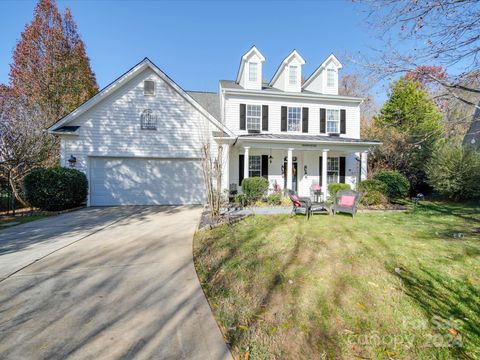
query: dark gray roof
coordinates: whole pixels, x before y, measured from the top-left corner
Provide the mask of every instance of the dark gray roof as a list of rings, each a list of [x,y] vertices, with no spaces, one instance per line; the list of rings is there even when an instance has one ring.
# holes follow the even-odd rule
[[[220,101],[219,97],[217,93],[210,92],[190,91],[186,92],[196,101],[208,112],[216,119],[221,122]]]
[[[80,128],[80,126],[63,126],[55,130],[55,132],[60,133],[70,133],[74,132]]]
[[[260,133],[258,134],[248,134],[240,135],[239,138],[246,139],[266,139],[287,140],[316,141],[336,142],[349,143],[376,143],[380,144],[381,142],[375,140],[371,140],[348,138],[338,136],[318,135],[306,135],[284,134],[272,134]]]
[[[471,125],[464,138],[463,143],[465,145],[469,145],[474,146],[480,148],[480,102],[479,102],[477,107],[475,110],[472,121]]]
[[[231,90],[244,90],[244,88],[235,81],[231,80],[220,80],[220,83],[223,88]],[[265,93],[280,94],[292,94],[270,86],[267,81],[262,81],[262,89]],[[314,95],[318,96],[325,95],[327,94],[322,94],[302,89],[300,94],[309,95]],[[334,96],[340,99],[345,98],[349,99],[355,98],[353,99],[361,100],[361,98],[357,97],[350,96],[336,95],[326,95],[329,96]]]

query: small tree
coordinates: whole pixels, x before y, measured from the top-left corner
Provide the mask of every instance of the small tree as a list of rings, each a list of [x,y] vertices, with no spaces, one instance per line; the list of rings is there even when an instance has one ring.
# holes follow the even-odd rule
[[[428,162],[426,168],[429,183],[435,191],[449,198],[456,200],[480,198],[480,152],[470,147],[464,147],[450,143],[446,143],[439,146],[435,149],[431,158]]]
[[[209,211],[211,219],[217,219],[220,215],[220,210],[223,199],[222,184],[223,160],[223,146],[218,144],[217,151],[217,158],[212,158],[211,142],[207,142],[202,147],[202,157],[203,155],[202,167],[207,199],[207,203],[209,207]]]

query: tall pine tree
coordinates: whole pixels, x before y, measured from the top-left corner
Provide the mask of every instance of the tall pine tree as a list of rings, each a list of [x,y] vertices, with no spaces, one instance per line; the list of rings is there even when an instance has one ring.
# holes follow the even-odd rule
[[[31,104],[38,106],[45,115],[49,125],[71,111],[92,96],[99,90],[86,53],[84,44],[78,33],[76,25],[68,8],[62,16],[59,12],[55,0],[39,0],[34,12],[34,17],[31,23],[26,26],[14,51],[10,72],[10,79],[11,85],[15,92],[26,97]]]

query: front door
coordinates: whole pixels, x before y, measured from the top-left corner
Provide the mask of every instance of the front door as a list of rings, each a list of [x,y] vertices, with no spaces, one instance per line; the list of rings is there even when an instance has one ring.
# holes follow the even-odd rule
[[[290,189],[298,193],[297,184],[297,175],[298,171],[297,170],[298,168],[296,158],[293,158],[292,165],[292,189]],[[284,189],[288,188],[287,187],[287,162],[285,159],[283,169],[284,185]]]

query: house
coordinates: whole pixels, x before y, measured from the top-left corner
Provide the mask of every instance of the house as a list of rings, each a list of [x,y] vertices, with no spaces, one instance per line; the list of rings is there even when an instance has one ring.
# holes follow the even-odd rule
[[[220,80],[219,93],[185,91],[148,59],[144,59],[89,100],[49,128],[49,132],[60,137],[60,161],[62,166],[73,166],[86,173],[89,183],[89,206],[144,204],[196,204],[205,202],[202,172],[202,146],[209,143],[214,159],[219,146],[223,147],[223,189],[238,189],[244,177],[262,176],[268,179],[272,188],[276,186],[296,190],[300,195],[308,196],[313,185],[317,184],[325,190],[330,182],[344,182],[356,186],[360,178],[366,178],[368,150],[379,142],[360,140],[360,106],[362,99],[338,94],[338,75],[342,65],[334,55],[330,56],[302,83],[304,59],[295,49],[282,62],[270,81],[264,81],[263,67],[265,58],[254,45],[241,59],[236,80]]]

